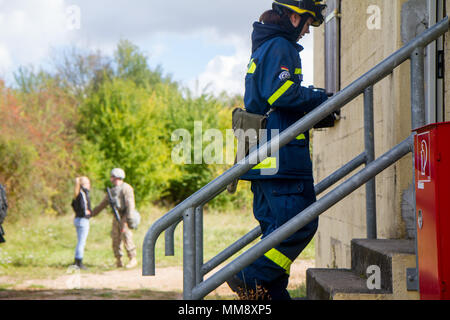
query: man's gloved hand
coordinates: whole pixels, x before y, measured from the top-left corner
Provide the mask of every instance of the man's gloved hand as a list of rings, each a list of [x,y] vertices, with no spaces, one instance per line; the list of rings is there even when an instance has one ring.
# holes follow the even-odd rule
[[[319,105],[328,100],[329,96],[324,92],[320,91],[315,91],[320,94],[320,101]]]

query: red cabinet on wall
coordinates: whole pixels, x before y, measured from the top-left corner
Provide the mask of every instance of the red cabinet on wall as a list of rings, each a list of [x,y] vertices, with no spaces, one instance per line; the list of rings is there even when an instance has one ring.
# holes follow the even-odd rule
[[[421,299],[450,299],[450,122],[429,125],[419,129],[415,138],[415,166],[416,212],[418,255],[420,292]]]

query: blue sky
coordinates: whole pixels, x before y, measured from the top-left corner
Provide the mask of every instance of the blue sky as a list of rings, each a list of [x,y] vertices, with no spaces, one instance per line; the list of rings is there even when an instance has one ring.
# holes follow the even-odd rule
[[[218,93],[224,90],[231,94],[244,93],[244,78],[248,61],[250,57],[252,23],[257,20],[260,14],[271,7],[272,0],[255,0],[235,1],[217,0],[165,1],[142,0],[0,0],[0,77],[11,81],[13,71],[21,65],[41,65],[48,63],[51,51],[74,45],[82,48],[97,49],[111,55],[120,39],[129,39],[149,56],[149,64],[153,67],[161,65],[165,73],[171,74],[173,78],[198,93],[208,87],[211,92]],[[312,60],[312,34],[306,37],[303,44],[306,48],[302,53],[306,85],[312,84],[313,75]],[[79,8],[80,28],[67,28],[68,23],[73,23],[74,13],[73,8]]]

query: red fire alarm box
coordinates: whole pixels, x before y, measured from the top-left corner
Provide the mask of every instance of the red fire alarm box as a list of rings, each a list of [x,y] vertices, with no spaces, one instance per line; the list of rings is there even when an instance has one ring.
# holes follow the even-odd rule
[[[419,274],[419,282],[421,299],[450,300],[450,122],[429,125],[419,129],[415,138],[415,167],[416,211]]]

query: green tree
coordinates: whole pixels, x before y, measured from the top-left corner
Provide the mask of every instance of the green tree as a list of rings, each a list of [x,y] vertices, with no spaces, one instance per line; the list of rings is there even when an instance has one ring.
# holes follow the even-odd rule
[[[162,143],[160,136],[164,129],[164,123],[161,119],[160,113],[162,106],[156,96],[143,88],[139,88],[133,81],[121,79],[103,83],[99,90],[86,99],[81,111],[84,116],[79,125],[79,132],[85,136],[91,149],[96,152],[94,157],[85,161],[85,167],[89,169],[96,168],[96,174],[106,180],[110,170],[114,167],[121,167],[127,172],[127,181],[135,187],[137,201],[148,200],[156,200],[164,189],[165,180],[171,175],[170,158],[170,150],[168,145]]]
[[[126,80],[130,80],[135,83],[139,87],[145,87],[150,89],[161,82],[170,83],[170,78],[163,78],[161,68],[159,67],[154,70],[151,70],[148,64],[148,59],[146,55],[138,49],[139,48],[127,40],[121,40],[114,55],[116,68],[116,77]]]

